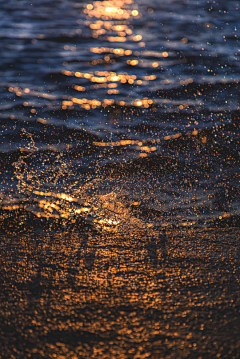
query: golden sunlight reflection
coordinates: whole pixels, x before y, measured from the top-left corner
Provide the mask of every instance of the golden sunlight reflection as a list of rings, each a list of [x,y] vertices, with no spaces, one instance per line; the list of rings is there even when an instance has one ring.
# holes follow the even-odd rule
[[[90,29],[93,31],[92,38],[99,38],[111,42],[125,42],[129,39],[132,41],[139,41],[143,38],[140,34],[132,36],[132,28],[128,25],[132,18],[136,18],[141,17],[141,15],[132,1],[120,0],[114,0],[112,1],[96,1],[91,4],[87,5],[84,11],[91,20],[89,24]]]
[[[93,38],[98,39],[98,44],[104,44],[105,46],[96,46],[89,49],[92,53],[100,56],[88,64],[97,69],[90,72],[80,70],[64,69],[60,72],[63,76],[72,77],[74,82],[71,86],[77,93],[72,96],[66,94],[61,102],[61,106],[62,110],[71,110],[79,107],[87,111],[98,110],[113,106],[118,106],[123,107],[127,106],[146,109],[156,106],[156,102],[152,99],[147,97],[126,100],[125,96],[121,99],[121,93],[125,86],[130,86],[145,87],[157,80],[157,72],[162,66],[161,58],[166,58],[170,55],[167,51],[157,52],[144,50],[145,45],[143,37],[140,30],[136,32],[133,25],[133,20],[141,17],[143,15],[139,12],[138,5],[132,0],[111,0],[107,1],[95,1],[91,4],[86,4],[83,11],[86,16],[85,24],[90,28]],[[10,86],[8,90],[15,93],[18,97],[24,97],[28,95],[40,97],[51,100],[57,99],[56,96],[45,93],[40,93],[28,88],[12,87]],[[114,64],[119,57],[122,57],[121,62],[126,64],[124,71],[112,71],[105,65]],[[142,72],[140,76],[134,73],[134,67],[152,68],[153,74],[149,74]],[[102,89],[101,94],[101,98],[91,98],[86,94],[91,90],[95,90]],[[32,116],[37,115],[37,109],[29,102],[25,101],[24,106],[29,108]],[[181,85],[186,85],[192,82],[191,78],[181,80]],[[140,54],[150,56],[152,60],[144,60],[144,55],[140,61]],[[66,44],[62,47],[68,51],[73,47]],[[162,84],[170,84],[168,79],[162,80]],[[115,46],[106,46],[106,42],[117,45]],[[119,46],[118,42],[124,42],[124,45]],[[39,119],[38,121],[44,123],[45,119]],[[64,62],[64,66],[68,66],[68,62]],[[179,108],[181,110],[182,103]]]
[[[74,223],[79,215],[87,222],[95,226],[96,229],[111,231],[117,231],[136,227],[141,228],[152,226],[150,223],[146,224],[132,215],[130,210],[126,206],[118,197],[116,193],[112,192],[105,195],[95,195],[90,197],[84,194],[84,187],[79,191],[78,196],[75,192],[75,198],[64,193],[47,192],[39,191],[32,191],[39,198],[43,197],[45,199],[39,199],[37,207],[31,206],[31,211],[38,217],[44,217],[48,219],[53,218],[58,220],[62,219],[69,220]],[[12,210],[13,206],[6,205],[4,209]],[[131,204],[133,206],[140,204],[134,200]],[[16,205],[15,204],[16,209],[21,207]],[[30,209],[30,206],[27,206],[26,209]]]
[[[95,54],[101,56],[97,59],[92,60],[90,64],[94,66],[114,64],[118,57],[122,57],[129,72],[118,72],[100,69],[90,72],[62,70],[62,75],[75,78],[80,82],[73,85],[74,90],[81,93],[82,97],[76,96],[66,96],[62,103],[62,110],[73,109],[76,105],[88,111],[94,109],[98,109],[116,105],[121,106],[133,106],[137,107],[148,108],[154,104],[154,100],[146,98],[131,100],[128,103],[120,98],[122,86],[126,85],[135,86],[146,86],[149,82],[157,79],[156,75],[152,74],[148,75],[136,76],[131,69],[137,66],[146,66],[138,60],[140,53],[145,46],[141,33],[135,33],[133,25],[131,23],[133,19],[139,18],[143,15],[139,12],[138,5],[131,0],[113,0],[111,1],[95,1],[91,4],[85,5],[84,12],[86,16],[85,24],[89,27],[92,33],[92,37],[97,39],[101,43],[116,43],[117,47],[111,46],[99,46],[91,47],[90,51]],[[106,96],[103,100],[102,98],[91,99],[84,95],[89,89],[102,89]],[[161,65],[153,60],[152,65],[153,68]],[[163,52],[161,57],[166,57],[169,53]],[[118,45],[119,41],[126,45]],[[112,98],[107,97],[110,95]]]

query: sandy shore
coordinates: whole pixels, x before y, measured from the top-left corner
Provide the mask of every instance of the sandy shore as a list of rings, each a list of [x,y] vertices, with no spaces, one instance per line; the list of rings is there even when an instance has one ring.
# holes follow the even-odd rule
[[[240,230],[236,228],[227,229],[189,230],[158,232],[153,231],[121,234],[99,234],[92,232],[51,233],[39,234],[32,232],[19,235],[5,235],[0,237],[1,248],[0,255],[1,264],[0,271],[1,290],[0,295],[0,358],[173,358],[240,358]]]

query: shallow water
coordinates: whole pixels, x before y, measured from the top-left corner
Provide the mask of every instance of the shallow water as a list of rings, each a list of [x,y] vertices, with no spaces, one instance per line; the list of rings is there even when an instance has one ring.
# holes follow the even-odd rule
[[[239,1],[153,1],[149,4],[142,0],[95,1],[87,3],[80,1],[59,1],[53,4],[45,0],[13,1],[3,3],[0,8],[1,76],[1,87],[0,117],[1,125],[0,156],[0,186],[1,214],[4,229],[9,230],[9,223],[16,221],[18,229],[30,219],[47,228],[55,223],[65,226],[76,223],[111,230],[123,230],[131,228],[186,226],[239,225],[240,190],[239,185],[239,87],[240,76],[239,59]]]

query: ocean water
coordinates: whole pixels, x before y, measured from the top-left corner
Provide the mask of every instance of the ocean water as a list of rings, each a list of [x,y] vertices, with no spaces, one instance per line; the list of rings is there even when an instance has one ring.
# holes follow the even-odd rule
[[[141,228],[239,226],[240,204],[239,169],[240,151],[239,92],[240,88],[239,1],[153,0],[149,2],[141,0],[83,1],[9,0],[0,4],[0,43],[1,47],[0,70],[0,120],[1,126],[0,149],[0,205],[1,231],[26,229],[31,222],[40,229],[71,226],[89,226],[97,230],[117,231]]]

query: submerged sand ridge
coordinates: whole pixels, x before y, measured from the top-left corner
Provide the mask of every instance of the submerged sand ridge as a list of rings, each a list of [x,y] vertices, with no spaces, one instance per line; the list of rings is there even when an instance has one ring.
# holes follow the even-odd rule
[[[141,230],[124,233],[97,233],[91,230],[53,233],[25,233],[21,235],[1,236],[1,259],[0,330],[1,358],[32,358],[158,358],[238,358],[240,354],[239,281],[240,276],[239,259],[240,250],[239,246],[240,232],[237,228],[223,229],[165,231]]]

